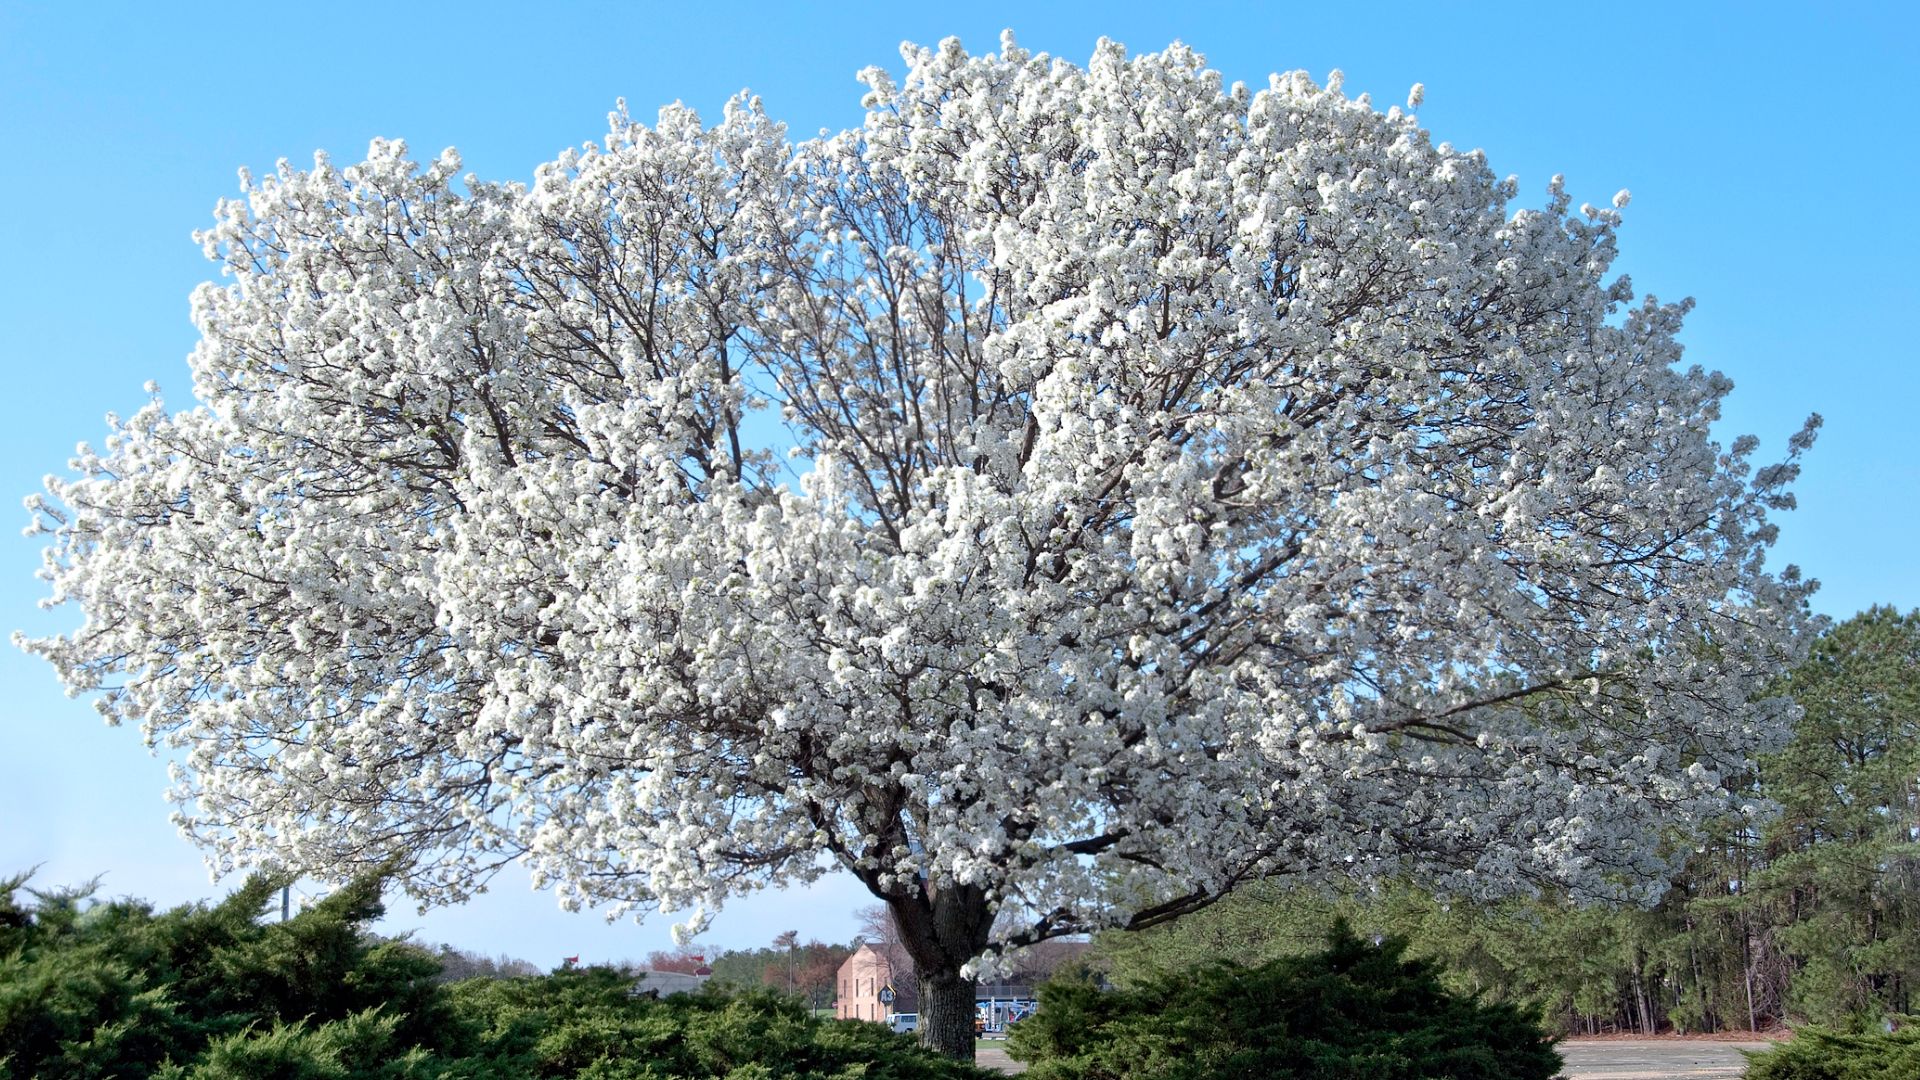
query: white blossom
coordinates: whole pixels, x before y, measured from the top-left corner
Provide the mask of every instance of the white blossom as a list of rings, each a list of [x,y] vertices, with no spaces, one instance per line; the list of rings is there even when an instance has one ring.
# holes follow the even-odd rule
[[[416,164],[400,142],[375,141],[365,161],[249,176],[199,239],[225,278],[194,293],[193,407],[152,402],[80,452],[37,509],[52,596],[87,616],[73,633],[27,642],[106,715],[185,755],[175,792],[185,825],[223,869],[267,860],[341,875],[401,852],[417,897],[457,901],[508,860],[523,859],[569,903],[713,910],[737,892],[847,868],[894,907],[921,964],[949,971],[1001,944],[1172,917],[1261,874],[1414,874],[1467,893],[1558,883],[1586,896],[1643,890],[1698,822],[1730,805],[1719,780],[1778,736],[1786,706],[1758,694],[1794,658],[1808,584],[1762,571],[1795,460],[1753,471],[1754,443],[1711,440],[1728,380],[1678,363],[1684,311],[1610,279],[1620,207],[1574,216],[1557,178],[1544,208],[1517,208],[1481,154],[1434,145],[1410,116],[1381,113],[1299,73],[1232,91],[1188,48],[1135,56],[1107,41],[1079,68],[1006,39],[1000,55],[908,47],[904,75],[869,69],[863,126],[795,144],[754,98],[737,98],[714,125],[676,105],[646,126],[618,108],[606,137],[541,166],[528,186],[459,179],[453,152]]]

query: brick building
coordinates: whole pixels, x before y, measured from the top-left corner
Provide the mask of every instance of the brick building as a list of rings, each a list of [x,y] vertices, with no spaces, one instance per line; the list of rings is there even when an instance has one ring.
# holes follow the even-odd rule
[[[893,991],[892,1013],[918,1013],[917,982],[911,960],[899,946],[863,944],[838,968],[835,1018],[885,1021],[891,1013],[887,1004],[879,999],[881,988],[890,986]],[[1007,1022],[1027,1012],[1034,1004],[1035,986],[1064,964],[1079,960],[1090,946],[1085,941],[1043,941],[1023,956],[1021,968],[1008,982],[982,983],[976,987],[976,1004],[985,1031],[999,1031]]]
[[[880,990],[890,985],[894,993],[891,1012],[917,1012],[917,981],[914,977],[911,960],[896,948],[863,944],[839,968],[837,975],[835,1016],[839,1019],[886,1020],[889,1014],[889,1006],[880,1000]]]

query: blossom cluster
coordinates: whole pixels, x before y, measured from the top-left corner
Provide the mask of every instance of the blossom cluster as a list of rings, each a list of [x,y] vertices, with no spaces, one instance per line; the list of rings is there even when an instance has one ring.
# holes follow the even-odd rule
[[[1807,585],[1762,569],[1795,464],[1753,467],[1754,442],[1711,439],[1727,379],[1679,364],[1683,304],[1641,299],[1611,271],[1622,207],[1573,209],[1560,181],[1534,209],[1478,153],[1434,143],[1415,118],[1295,74],[1229,88],[1187,48],[1137,56],[1104,42],[1082,68],[1007,41],[999,54],[908,48],[904,76],[869,69],[864,125],[796,143],[747,96],[712,124],[676,105],[649,126],[618,110],[604,141],[561,155],[525,186],[463,179],[452,151],[422,165],[383,140],[362,161],[249,176],[200,239],[225,276],[194,294],[193,407],[173,412],[156,395],[36,501],[53,598],[86,614],[75,632],[25,643],[105,713],[182,752],[180,818],[223,868],[268,859],[337,874],[403,852],[421,899],[456,901],[505,861],[522,857],[569,902],[712,908],[734,893],[847,868],[896,905],[948,894],[1002,919],[970,925],[959,952],[1172,916],[1257,875],[1414,873],[1465,893],[1555,884],[1589,896],[1640,889],[1698,823],[1732,803],[1721,780],[1779,734],[1786,706],[1760,698],[1766,678],[1794,660]]]

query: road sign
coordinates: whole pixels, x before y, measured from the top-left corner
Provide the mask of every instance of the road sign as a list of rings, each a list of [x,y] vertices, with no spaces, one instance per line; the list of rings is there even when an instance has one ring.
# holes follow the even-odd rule
[[[889,983],[882,986],[878,992],[878,1000],[884,1005],[890,1006],[895,1001],[895,992]]]

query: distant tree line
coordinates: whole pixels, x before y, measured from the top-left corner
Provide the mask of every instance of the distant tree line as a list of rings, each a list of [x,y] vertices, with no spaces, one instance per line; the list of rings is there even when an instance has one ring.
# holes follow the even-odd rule
[[[492,957],[443,944],[429,948],[433,958],[441,969],[436,979],[444,984],[476,978],[496,979],[539,976],[546,973],[533,963],[503,954]]]
[[[650,954],[646,965],[649,969],[690,973],[707,972],[715,984],[735,990],[769,988],[802,998],[813,1009],[832,1008],[835,996],[835,978],[839,967],[856,946],[823,943],[816,940],[800,943],[797,931],[787,931],[776,936],[770,946],[747,949],[730,949],[709,955],[695,951],[696,947]]]
[[[1493,1000],[1534,1005],[1565,1033],[1749,1030],[1794,1021],[1860,1029],[1915,1011],[1920,995],[1920,637],[1920,615],[1878,606],[1828,630],[1802,666],[1780,678],[1780,687],[1805,710],[1787,744],[1729,783],[1772,804],[1773,813],[1723,823],[1674,877],[1665,899],[1656,908],[1581,908],[1553,895],[1492,905],[1452,902],[1410,887],[1342,892],[1268,884],[1255,886],[1177,924],[1142,933],[1105,935],[1096,942],[1099,961],[1122,986],[1226,957],[1248,963],[1307,952],[1321,942],[1335,917],[1345,917],[1364,933],[1404,936],[1415,954],[1440,960],[1450,984]]]
[[[838,969],[864,939],[872,940],[870,926],[883,907],[861,910],[862,931],[851,944],[829,944],[814,940],[802,943],[796,930],[781,932],[768,946],[744,949],[716,949],[699,943],[646,953],[644,961],[627,961],[613,966],[630,971],[645,970],[709,976],[716,985],[735,991],[769,988],[803,999],[812,1009],[830,1009],[834,1004]],[[473,978],[511,978],[542,974],[541,970],[529,962],[504,955],[493,958],[441,944],[430,949],[442,968],[441,981],[452,982]]]

